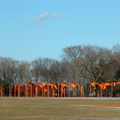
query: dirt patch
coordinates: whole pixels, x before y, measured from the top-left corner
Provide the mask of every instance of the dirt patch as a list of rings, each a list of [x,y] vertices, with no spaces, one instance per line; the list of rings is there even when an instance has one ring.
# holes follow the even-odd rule
[[[93,106],[100,107],[120,107],[120,104],[97,104],[99,105],[95,105]]]

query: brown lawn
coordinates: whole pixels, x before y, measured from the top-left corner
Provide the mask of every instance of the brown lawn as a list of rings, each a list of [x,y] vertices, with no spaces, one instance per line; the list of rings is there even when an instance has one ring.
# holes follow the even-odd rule
[[[85,98],[79,99],[80,98],[74,99],[76,98],[72,99],[66,98],[67,99],[61,98],[62,99],[52,98],[54,99],[49,98],[45,98],[37,97],[39,98],[32,97],[34,98],[27,97],[29,98],[21,97],[10,97],[0,97],[0,120],[120,120],[120,99],[98,99]]]

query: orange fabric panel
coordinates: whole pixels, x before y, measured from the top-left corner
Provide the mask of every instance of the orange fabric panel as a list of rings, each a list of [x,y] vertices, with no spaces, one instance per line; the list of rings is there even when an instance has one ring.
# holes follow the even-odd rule
[[[49,87],[50,85],[53,90],[53,83],[48,83]]]
[[[37,98],[38,94],[38,85],[36,85],[35,88],[35,93],[37,94],[35,94]]]
[[[53,86],[53,83],[48,83],[49,86]]]
[[[2,85],[0,85],[0,91],[2,98],[3,96],[4,91],[2,90],[4,90]]]
[[[101,83],[102,89],[106,89],[106,86],[113,85],[110,83]]]
[[[49,87],[50,85],[52,89],[57,89],[57,86],[53,83],[48,83]]]
[[[68,86],[64,83],[58,83],[64,88],[68,88]]]
[[[46,85],[45,81],[44,83],[38,83],[41,88],[45,86]]]
[[[47,85],[46,85],[43,87],[43,91],[46,92],[47,92]]]
[[[54,83],[53,85],[53,89],[57,89],[57,87]]]
[[[19,86],[21,85],[17,83],[15,84],[13,85],[15,86]]]
[[[4,91],[3,90],[3,86],[1,84],[0,86],[0,92]]]
[[[101,83],[101,87],[102,89],[106,89],[106,83]]]
[[[120,84],[120,82],[114,82],[112,83],[115,87],[115,85]]]
[[[120,84],[120,82],[117,82],[117,84]]]
[[[109,85],[113,85],[110,83],[106,83],[107,87]]]
[[[19,86],[22,88],[25,86],[21,85]]]
[[[31,82],[33,81],[29,81],[25,84],[35,84]]]
[[[96,84],[97,85],[101,88],[102,88],[102,85],[96,82],[91,82],[93,83],[90,83],[93,88]]]
[[[90,82],[91,86],[93,86],[97,85],[103,89],[106,89],[106,86],[111,85],[113,84],[109,83],[102,83],[100,84],[96,82],[92,82],[91,84]]]
[[[78,88],[78,85],[75,83],[68,83],[70,84],[72,88]]]
[[[90,85],[94,87],[96,85],[100,85],[100,84],[96,82],[92,82],[89,84],[92,84]]]
[[[115,82],[111,83],[115,86],[117,83],[118,82]]]

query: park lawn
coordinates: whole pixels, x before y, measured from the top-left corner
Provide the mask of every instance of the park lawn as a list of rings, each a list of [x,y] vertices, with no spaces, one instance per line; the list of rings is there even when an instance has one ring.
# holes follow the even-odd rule
[[[120,120],[120,99],[77,99],[67,99],[69,98],[63,99],[57,99],[45,98],[37,97],[39,98],[31,97],[0,97],[0,120],[95,120]]]

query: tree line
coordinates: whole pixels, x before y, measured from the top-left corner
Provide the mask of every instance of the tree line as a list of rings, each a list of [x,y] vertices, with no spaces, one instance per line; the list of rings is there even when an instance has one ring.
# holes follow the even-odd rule
[[[91,82],[99,82],[97,83],[106,82],[110,82],[119,81],[120,79],[120,45],[118,44],[114,46],[113,45],[112,49],[109,49],[97,46],[87,45],[83,45],[73,46],[67,47],[62,50],[61,59],[60,61],[54,59],[48,58],[40,58],[42,57],[37,58],[30,62],[26,61],[21,61],[15,60],[11,58],[0,57],[0,84],[3,85],[12,85],[15,83],[24,84],[29,81],[27,80],[31,80],[35,83],[40,82],[48,82],[55,83],[55,84],[59,82],[74,82],[80,84],[81,86],[85,86],[87,84]]]

